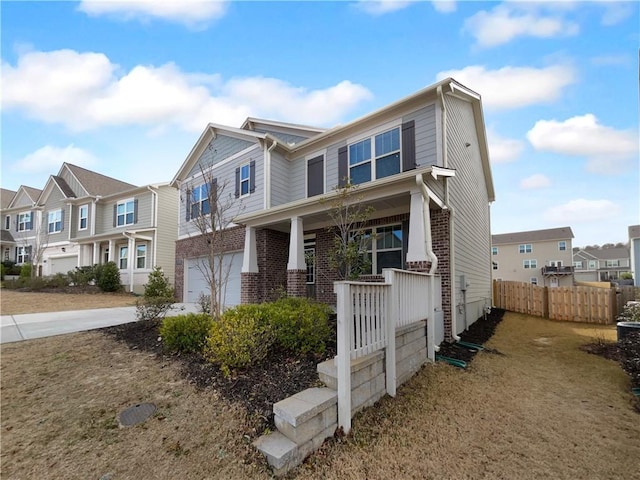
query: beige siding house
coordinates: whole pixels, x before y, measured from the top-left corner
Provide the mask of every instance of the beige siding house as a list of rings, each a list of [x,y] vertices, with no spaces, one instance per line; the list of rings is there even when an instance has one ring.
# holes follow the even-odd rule
[[[42,191],[21,186],[3,213],[3,229],[12,235],[14,243],[13,251],[3,242],[3,255],[18,263],[33,263],[41,276],[65,273],[78,267],[114,261],[120,268],[121,281],[127,291],[141,293],[151,270],[156,266],[160,266],[173,284],[174,276],[178,192],[167,184],[136,186],[65,162],[57,175],[51,175]]]
[[[361,118],[329,130],[250,118],[240,128],[209,124],[171,182],[181,194],[178,240],[176,246],[176,289],[182,301],[193,301],[209,289],[197,268],[208,248],[194,222],[206,178],[225,187],[225,198],[232,199],[232,225],[224,231],[218,248],[230,272],[224,304],[267,301],[283,289],[295,296],[309,296],[330,304],[336,304],[333,283],[338,278],[327,262],[332,240],[326,203],[346,181],[358,185],[358,200],[375,209],[367,228],[375,237],[369,247],[370,269],[363,277],[377,279],[386,267],[432,272],[441,275],[445,338],[452,338],[482,316],[483,309],[491,304],[491,271],[489,209],[494,193],[480,96],[450,77]]]
[[[572,253],[572,241],[574,237],[570,227],[509,233],[492,235],[491,255],[493,278],[508,281],[525,282],[547,287],[570,286],[574,285],[574,273]]]

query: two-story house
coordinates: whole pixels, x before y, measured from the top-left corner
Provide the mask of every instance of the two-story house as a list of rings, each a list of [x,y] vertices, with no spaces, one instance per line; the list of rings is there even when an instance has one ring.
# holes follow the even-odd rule
[[[493,278],[502,280],[531,283],[536,285],[552,287],[565,286],[574,286],[574,270],[572,264],[572,240],[574,236],[570,227],[557,228],[492,235],[491,256],[492,260]]]
[[[37,201],[42,191],[36,188],[22,185],[15,193],[7,205],[3,200],[2,213],[2,258],[19,264],[28,263],[33,263],[34,247],[40,234],[42,211]]]
[[[179,234],[176,246],[176,288],[183,301],[192,302],[209,289],[200,272],[208,247],[193,218],[211,207],[202,203],[207,189],[224,187],[225,197],[232,201],[232,224],[226,229],[217,251],[225,253],[224,264],[229,267],[225,304],[268,301],[280,288],[295,296],[313,295],[318,300],[335,305],[333,282],[338,278],[326,260],[333,241],[326,202],[337,195],[336,188],[347,182],[358,185],[357,199],[375,210],[368,227],[375,236],[369,247],[372,275],[380,274],[386,266],[441,274],[445,337],[459,333],[483,314],[483,309],[491,304],[490,240],[489,210],[494,194],[480,95],[449,78],[352,122],[328,130],[250,118],[239,128],[209,123],[171,182],[181,193]]]
[[[589,247],[576,249],[573,254],[573,262],[575,270],[576,281],[591,282],[605,282],[616,281],[620,279],[620,274],[631,271],[630,251],[628,246],[610,246],[612,247],[593,248]]]
[[[633,276],[634,286],[639,287],[640,285],[640,225],[628,226],[628,233],[630,253],[630,270]]]
[[[13,254],[16,244],[10,229],[11,223],[11,216],[7,220],[6,216],[1,216],[2,224],[0,227],[0,261],[13,261],[14,256]],[[8,209],[17,191],[2,188],[0,191],[0,211],[3,212]]]
[[[4,229],[11,231],[16,245],[13,260],[19,263],[33,263],[41,276],[67,272],[77,267],[114,261],[119,266],[122,283],[128,291],[141,293],[153,266],[160,266],[173,282],[178,197],[175,189],[166,184],[139,187],[65,162],[57,175],[51,175],[42,191],[21,187],[14,197],[8,209],[4,210],[5,220]]]

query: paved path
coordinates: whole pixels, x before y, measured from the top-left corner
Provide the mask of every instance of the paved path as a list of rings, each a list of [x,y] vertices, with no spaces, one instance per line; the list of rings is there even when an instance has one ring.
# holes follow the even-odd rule
[[[136,321],[136,307],[123,307],[57,312],[11,315],[0,315],[0,343],[6,343],[70,333],[117,325]],[[181,304],[174,304],[174,309],[168,315],[174,315],[191,312],[197,312],[200,307],[196,304]]]

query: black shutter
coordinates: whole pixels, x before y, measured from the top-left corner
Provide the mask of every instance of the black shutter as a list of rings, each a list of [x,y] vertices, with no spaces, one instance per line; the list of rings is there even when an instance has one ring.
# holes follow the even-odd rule
[[[408,171],[416,168],[415,141],[415,120],[410,121],[402,124],[402,171]]]
[[[116,227],[117,223],[117,204],[114,204],[113,211],[113,227]]]
[[[235,198],[239,198],[240,194],[240,169],[238,166],[235,171]]]
[[[338,185],[339,187],[343,187],[347,184],[348,180],[348,153],[347,146],[343,146],[338,149],[338,176],[339,174]]]
[[[27,225],[27,230],[32,230],[33,228],[33,220],[34,212],[29,212],[29,221]]]
[[[19,230],[19,215],[16,215],[15,226],[16,232],[20,231]]]
[[[213,178],[210,184],[209,197],[209,206],[210,212],[215,212],[217,207],[217,178]],[[217,220],[217,216],[214,215],[214,216],[210,218],[216,218]]]
[[[191,217],[190,218],[191,206],[191,190],[187,188],[186,193],[186,222],[190,221]]]
[[[136,197],[134,200],[134,224],[138,223],[138,200]]]
[[[255,171],[256,169],[255,160],[250,161],[250,186],[249,190],[251,194],[252,193],[254,192],[256,188],[255,181]]]
[[[307,196],[310,197],[324,193],[324,156],[320,155],[320,156],[313,158],[308,161],[307,172]]]

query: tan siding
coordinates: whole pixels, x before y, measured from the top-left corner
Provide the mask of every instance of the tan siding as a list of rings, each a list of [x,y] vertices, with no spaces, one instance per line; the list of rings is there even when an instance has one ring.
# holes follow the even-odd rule
[[[466,303],[481,303],[488,299],[491,303],[490,230],[489,204],[480,155],[474,119],[471,105],[454,97],[446,96],[447,120],[447,142],[449,166],[457,171],[455,177],[449,180],[450,203],[455,210],[454,223],[455,245],[455,285],[458,302],[462,302],[462,294],[459,276],[464,275],[467,284]],[[464,325],[458,317],[458,330],[464,329]],[[468,326],[477,319],[467,317]],[[465,147],[465,143],[470,143],[470,147]]]
[[[80,239],[85,239],[91,237],[91,225],[93,220],[92,215],[92,211],[91,202],[87,202],[86,204],[75,205],[72,206],[73,211],[72,214],[72,219],[70,227],[71,228],[72,236],[71,238]],[[87,228],[84,230],[79,230],[79,216],[80,206],[86,205],[88,210],[88,215]]]
[[[113,233],[118,233],[125,230],[139,230],[144,228],[148,228],[152,226],[152,205],[151,192],[147,191],[133,195],[126,195],[97,205],[97,214],[96,234]],[[114,206],[121,202],[129,200],[130,199],[138,200],[138,221],[133,225],[114,227],[113,222]]]
[[[47,199],[43,212],[43,232],[47,237],[47,243],[54,243],[68,240],[69,216],[69,212],[67,206],[65,205],[66,199],[57,187],[54,187]],[[48,213],[59,209],[65,212],[63,220],[64,224],[61,232],[48,234]]]
[[[160,266],[169,279],[172,285],[175,285],[175,242],[177,237],[178,215],[178,210],[177,205],[179,201],[177,190],[168,186],[160,187],[158,194],[158,211],[162,213],[157,216],[156,253],[155,264],[150,266]]]
[[[31,207],[33,203],[31,199],[22,191],[19,191],[16,198],[14,199],[13,208],[19,208],[23,207],[26,209],[31,208]]]

